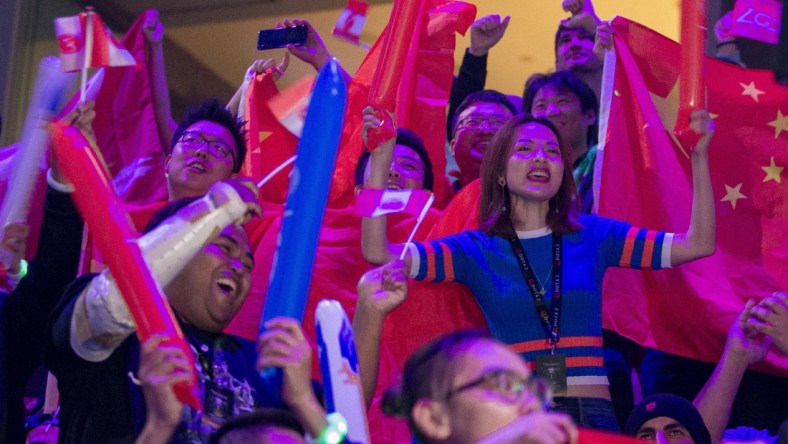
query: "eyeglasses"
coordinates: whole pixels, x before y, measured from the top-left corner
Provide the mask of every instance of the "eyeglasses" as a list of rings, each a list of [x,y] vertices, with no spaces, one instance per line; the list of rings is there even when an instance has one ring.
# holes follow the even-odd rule
[[[526,393],[538,399],[543,406],[548,407],[552,399],[552,393],[549,384],[546,380],[537,377],[525,378],[509,370],[497,369],[485,373],[478,378],[462,385],[449,391],[446,396],[447,401],[453,396],[473,388],[479,387],[486,391],[495,392],[500,399],[506,403],[511,404],[521,402]]]
[[[488,117],[469,116],[458,122],[457,129],[481,129],[485,123],[487,124],[490,129],[494,131],[502,127],[507,122],[506,118],[494,116]]]
[[[197,150],[205,146],[207,147],[207,151],[213,156],[220,158],[225,158],[229,155],[233,155],[233,160],[235,160],[235,155],[232,148],[224,142],[206,139],[204,135],[198,132],[192,131],[187,131],[182,134],[178,142],[184,146],[192,150]]]

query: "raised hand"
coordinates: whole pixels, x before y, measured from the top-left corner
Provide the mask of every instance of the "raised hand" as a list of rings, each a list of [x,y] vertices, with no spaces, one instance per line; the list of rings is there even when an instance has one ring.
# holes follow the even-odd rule
[[[694,148],[693,152],[700,154],[708,154],[708,147],[715,131],[715,125],[710,115],[707,110],[694,110],[690,116],[690,128],[701,137]]]
[[[180,422],[183,409],[183,405],[176,397],[173,390],[173,386],[181,382],[189,382],[192,376],[189,361],[180,348],[167,346],[161,344],[168,339],[161,335],[153,335],[141,346],[140,355],[140,365],[137,373],[137,377],[145,398],[147,413],[145,429],[153,435],[159,434],[168,436],[173,432]],[[141,442],[153,442],[148,439]]]
[[[386,150],[393,149],[394,141],[396,137],[396,127],[395,116],[390,112],[386,112],[375,109],[371,106],[366,106],[362,112],[362,127],[361,134],[364,147],[369,151],[383,153],[378,148],[382,147]]]
[[[298,321],[294,319],[282,317],[277,317],[265,323],[266,330],[258,339],[258,355],[257,366],[258,370],[270,367],[282,368],[284,377],[281,392],[283,401],[289,406],[296,406],[305,402],[311,402],[314,395],[310,381],[311,375],[311,367],[312,349],[305,337]]]
[[[593,4],[591,0],[563,0],[562,4],[562,8],[573,15],[569,18],[561,21],[561,25],[568,28],[582,28],[592,34],[595,32],[596,28],[601,22],[595,11]]]
[[[262,208],[257,198],[259,191],[251,178],[243,177],[237,177],[220,183],[232,186],[247,206],[247,212],[244,217],[239,223],[243,224],[247,222],[255,215],[262,216]],[[217,195],[215,201],[220,201],[221,197]]]
[[[260,74],[270,70],[273,80],[276,81],[284,75],[289,65],[290,52],[286,52],[283,57],[282,61],[276,66],[276,60],[273,58],[257,59],[250,67],[248,71],[252,71],[256,74]]]
[[[357,305],[363,308],[377,313],[384,317],[402,303],[407,295],[407,275],[405,271],[405,263],[399,259],[371,270],[364,274],[357,285],[358,299]]]
[[[760,301],[758,305],[751,310],[751,318],[748,323],[759,332],[770,337],[778,350],[784,355],[788,355],[788,292],[776,292]]]
[[[614,50],[613,37],[613,32],[608,21],[603,21],[596,29],[596,33],[593,51],[596,56],[602,60],[604,60],[605,51],[610,50]]]
[[[307,38],[305,44],[301,46],[291,45],[287,46],[289,53],[296,57],[313,66],[317,72],[331,59],[331,55],[321,38],[319,34],[314,28],[309,21],[302,19],[284,19],[281,23],[277,23],[276,27],[279,28],[305,25],[308,30]]]
[[[27,224],[23,223],[12,223],[5,226],[2,231],[2,239],[0,242],[0,246],[11,254],[11,265],[8,271],[14,274],[20,274],[20,262],[24,258],[26,251],[26,245],[29,232],[29,228]]]
[[[732,15],[732,11],[729,11],[721,17],[715,24],[714,29],[714,34],[717,41],[718,46],[725,43],[732,42],[736,42],[736,36],[731,34],[730,33],[733,23]]]
[[[482,56],[487,54],[489,50],[499,42],[507,29],[510,18],[508,15],[502,19],[500,15],[495,14],[482,17],[473,22],[470,28],[470,45],[469,50],[472,55],[477,56]]]
[[[749,300],[737,319],[731,327],[729,331],[726,343],[726,352],[730,354],[734,354],[749,366],[763,359],[766,355],[772,344],[772,340],[759,333],[752,323],[749,323],[755,303],[753,300]]]
[[[159,12],[152,9],[145,12],[145,21],[143,25],[143,34],[147,43],[151,45],[161,44],[162,40],[163,40],[164,30],[163,26],[159,19]]]

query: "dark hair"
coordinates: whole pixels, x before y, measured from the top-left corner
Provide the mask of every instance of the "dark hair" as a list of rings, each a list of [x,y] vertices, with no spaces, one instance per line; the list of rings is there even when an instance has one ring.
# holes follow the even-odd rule
[[[592,42],[595,40],[595,33],[590,33],[585,29],[581,27],[568,27],[560,24],[555,33],[554,46],[554,52],[557,58],[558,50],[559,40],[565,32],[572,31],[578,31],[588,36]]]
[[[514,115],[518,113],[517,109],[507,96],[500,92],[493,90],[483,90],[469,94],[460,104],[457,108],[454,114],[451,125],[451,137],[453,138],[456,132],[456,128],[460,114],[466,109],[475,103],[482,102],[499,103],[505,107]]]
[[[194,124],[201,121],[208,121],[216,123],[226,128],[231,134],[237,148],[237,154],[233,168],[233,173],[238,173],[243,165],[247,150],[243,126],[243,122],[228,110],[215,98],[211,98],[192,106],[188,111],[186,117],[180,121],[171,141],[170,150],[172,150],[181,137],[184,131]]]
[[[451,389],[452,380],[457,371],[457,357],[469,346],[481,339],[491,339],[483,330],[459,330],[440,337],[421,347],[407,359],[403,372],[400,383],[387,389],[384,394],[381,403],[381,407],[384,413],[407,418],[411,431],[423,443],[425,438],[414,422],[412,416],[413,407],[420,399],[443,399]]]
[[[407,146],[416,152],[424,165],[424,180],[423,189],[432,190],[434,185],[434,174],[431,160],[422,139],[414,132],[410,130],[398,127],[397,131],[396,144]],[[364,179],[364,173],[371,154],[365,150],[359,157],[354,172],[355,185],[363,185]]]
[[[153,213],[144,229],[143,233],[148,233],[154,229],[163,222],[172,216],[180,210],[200,198],[201,197],[185,197],[172,202]]]
[[[597,141],[599,105],[595,92],[582,80],[570,71],[563,70],[548,74],[537,73],[532,75],[526,82],[523,95],[523,108],[524,112],[531,113],[536,94],[543,88],[549,86],[561,92],[569,92],[575,95],[580,103],[581,111],[584,112],[593,111],[596,117],[594,123],[588,128],[586,138],[589,147],[595,145]]]
[[[209,442],[211,444],[219,444],[224,437],[234,432],[239,431],[242,433],[259,433],[259,429],[269,427],[277,427],[291,430],[302,436],[305,434],[304,428],[298,421],[294,414],[286,410],[273,408],[262,408],[230,419],[221,426],[216,433],[211,436]]]
[[[481,183],[481,191],[479,212],[480,228],[489,234],[507,237],[514,235],[509,212],[507,208],[511,207],[508,185],[500,186],[499,177],[506,177],[507,164],[511,150],[517,138],[518,129],[531,121],[549,128],[556,136],[559,142],[564,166],[562,181],[558,191],[549,201],[549,210],[546,223],[554,233],[565,233],[577,231],[581,227],[577,220],[579,209],[577,191],[572,174],[572,167],[569,163],[568,147],[554,125],[547,119],[534,117],[528,113],[522,113],[510,120],[495,134],[483,159],[480,175]]]

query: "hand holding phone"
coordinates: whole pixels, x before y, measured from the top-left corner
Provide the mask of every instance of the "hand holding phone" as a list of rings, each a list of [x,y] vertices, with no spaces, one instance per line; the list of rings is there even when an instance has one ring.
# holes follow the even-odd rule
[[[287,47],[289,45],[301,46],[305,44],[308,36],[308,29],[306,25],[298,25],[296,26],[290,26],[279,28],[268,29],[259,31],[257,47],[258,50],[263,50]]]

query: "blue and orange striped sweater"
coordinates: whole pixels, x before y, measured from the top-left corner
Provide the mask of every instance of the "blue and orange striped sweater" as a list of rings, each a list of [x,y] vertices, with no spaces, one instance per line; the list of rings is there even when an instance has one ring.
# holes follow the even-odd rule
[[[603,364],[601,312],[601,291],[604,274],[608,266],[653,269],[668,267],[672,234],[635,228],[629,224],[593,215],[583,215],[580,219],[583,229],[563,236],[563,299],[559,333],[560,337],[559,352],[567,356],[567,371],[570,385],[607,384]],[[536,356],[551,352],[546,333],[537,316],[532,297],[526,286],[507,239],[472,230],[436,240],[411,245],[411,278],[438,282],[458,282],[467,286],[475,296],[485,316],[492,335],[523,355],[529,363],[535,362]],[[517,233],[539,280],[545,284],[549,308],[552,294],[552,260],[551,255],[552,235],[548,229]]]

